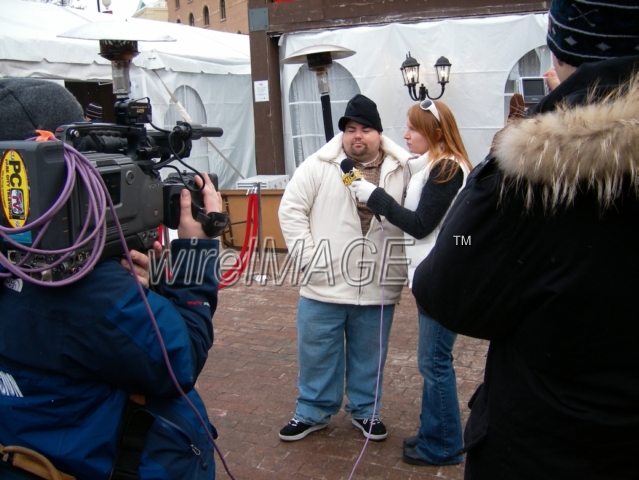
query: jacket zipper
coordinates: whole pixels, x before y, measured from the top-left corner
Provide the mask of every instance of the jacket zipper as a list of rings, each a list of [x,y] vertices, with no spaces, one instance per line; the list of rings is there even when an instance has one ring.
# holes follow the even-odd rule
[[[184,443],[191,452],[198,457],[199,460],[203,469],[207,469],[208,467],[201,455],[201,452],[192,442],[189,435],[182,428],[167,420],[162,417],[154,416],[156,420],[162,427],[167,429],[170,431],[174,431],[178,433],[177,438],[179,438],[182,443]]]
[[[388,178],[397,168],[397,164],[393,169],[388,172],[383,179],[383,185],[385,185],[380,188],[384,188]],[[354,204],[355,208],[355,212],[360,224],[359,229],[361,232],[361,220],[357,212],[357,201],[353,198],[351,193],[351,199]],[[360,281],[360,285],[358,287],[358,304],[361,299],[362,291],[362,286]],[[375,216],[371,220],[371,226],[369,226],[369,232],[366,233],[365,238],[368,238],[368,233],[370,232],[373,220],[377,220]],[[362,247],[361,259],[363,264],[364,256],[364,250]],[[361,279],[362,268],[364,267],[360,267],[360,277]],[[338,167],[341,172],[341,168],[339,165]],[[405,192],[402,192],[402,195],[405,195]],[[402,246],[402,250],[406,247]],[[381,224],[381,220],[379,223]]]

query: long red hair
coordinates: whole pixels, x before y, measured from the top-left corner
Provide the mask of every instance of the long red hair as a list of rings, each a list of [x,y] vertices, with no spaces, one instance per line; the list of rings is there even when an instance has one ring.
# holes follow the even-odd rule
[[[455,118],[449,108],[442,101],[433,101],[437,109],[441,122],[439,122],[431,112],[423,110],[417,103],[408,109],[408,118],[414,129],[427,139],[429,145],[428,158],[432,162],[431,170],[441,163],[441,169],[434,183],[445,183],[451,180],[457,173],[461,162],[470,170],[473,168],[463,143]],[[453,156],[457,161],[446,161]],[[441,137],[437,132],[441,130]]]

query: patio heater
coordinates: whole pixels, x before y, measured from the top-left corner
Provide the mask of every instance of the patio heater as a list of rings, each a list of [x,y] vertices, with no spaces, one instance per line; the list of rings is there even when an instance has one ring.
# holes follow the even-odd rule
[[[331,45],[317,45],[298,50],[282,60],[282,64],[307,64],[310,70],[316,72],[318,88],[322,107],[322,113],[326,142],[330,141],[334,135],[330,99],[330,90],[327,71],[332,65],[332,61],[349,57],[357,52],[342,47]]]
[[[123,99],[127,98],[130,92],[130,65],[133,58],[138,55],[138,41],[166,42],[175,41],[172,37],[145,25],[134,24],[127,19],[87,23],[58,35],[57,37],[87,40],[98,40],[100,47],[99,55],[110,61],[112,66],[113,92],[118,98]]]

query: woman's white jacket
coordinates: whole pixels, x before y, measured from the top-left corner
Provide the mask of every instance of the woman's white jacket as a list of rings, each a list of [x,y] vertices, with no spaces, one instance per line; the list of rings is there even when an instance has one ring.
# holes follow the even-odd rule
[[[403,206],[412,211],[416,211],[422,195],[422,189],[428,180],[432,168],[433,162],[428,160],[428,152],[416,158],[408,160],[405,169],[405,177],[411,176],[407,183],[406,194]],[[412,284],[413,275],[417,267],[428,255],[432,249],[438,237],[444,218],[430,234],[421,239],[417,239],[407,233],[404,233],[407,242],[406,251],[406,255],[410,262],[408,268],[408,275],[410,284]],[[464,163],[452,158],[454,160],[458,162],[463,172],[463,181],[460,191],[464,188],[469,171]]]

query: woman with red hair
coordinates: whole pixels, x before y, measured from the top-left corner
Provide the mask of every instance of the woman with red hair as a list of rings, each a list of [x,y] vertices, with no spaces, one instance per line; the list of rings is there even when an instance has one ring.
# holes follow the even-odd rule
[[[409,280],[411,284],[415,269],[428,254],[434,245],[444,218],[472,167],[470,163],[453,114],[445,104],[439,101],[426,100],[410,107],[407,113],[405,140],[409,151],[416,155],[404,166],[407,179],[403,205],[398,204],[391,196],[363,179],[351,184],[359,202],[364,202],[376,214],[385,216],[387,220],[405,232],[406,245],[406,256],[410,259],[409,270]],[[403,461],[415,465],[451,465],[463,462],[461,423],[452,353],[456,335],[418,309],[419,332],[418,355],[418,367],[424,379],[420,430],[417,435],[404,440]]]

